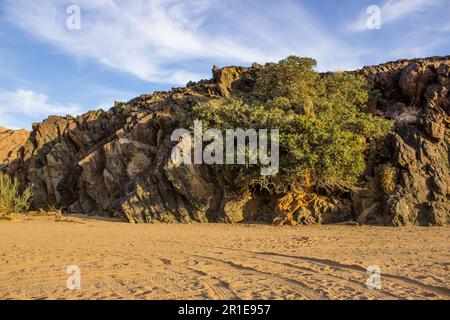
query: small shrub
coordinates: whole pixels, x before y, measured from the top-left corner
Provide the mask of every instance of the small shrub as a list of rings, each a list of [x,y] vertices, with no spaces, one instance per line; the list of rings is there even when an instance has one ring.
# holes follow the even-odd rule
[[[45,210],[41,208],[39,211],[40,214],[46,216],[51,216],[56,218],[60,218],[63,216],[62,211],[61,209],[57,209],[54,205],[50,205],[47,210]]]
[[[7,175],[0,173],[0,214],[18,213],[22,213],[28,210],[30,206],[32,197],[32,191],[33,187],[29,184],[21,194],[20,190],[20,186],[16,178],[14,179]]]
[[[383,191],[387,194],[391,194],[395,191],[397,184],[397,178],[398,172],[396,168],[391,165],[385,165],[381,173],[381,184]]]
[[[114,109],[115,109],[122,113],[126,113],[128,109],[128,108],[127,104],[123,102],[115,101],[114,104]]]

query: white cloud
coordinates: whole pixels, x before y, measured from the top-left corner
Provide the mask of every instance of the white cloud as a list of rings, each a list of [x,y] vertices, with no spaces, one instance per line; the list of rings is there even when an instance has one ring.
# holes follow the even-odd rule
[[[107,87],[102,85],[90,84],[86,90],[93,92],[97,95],[97,99],[99,102],[95,104],[94,108],[101,108],[104,110],[108,110],[114,106],[115,101],[127,102],[134,98],[138,96],[142,93],[123,90]]]
[[[441,6],[448,6],[449,4],[448,0],[390,0],[381,5],[381,17],[382,25],[388,24],[399,20],[415,13],[423,13]],[[365,8],[360,14],[357,20],[350,23],[347,27],[349,31],[358,32],[368,30],[366,24],[367,20],[369,16]]]
[[[167,65],[195,59],[210,58],[214,59],[229,58],[239,61],[261,59],[261,53],[222,38],[212,37],[200,29],[205,12],[213,2],[202,0],[169,1],[149,0],[120,1],[106,0],[81,0],[77,2],[81,9],[81,30],[68,30],[65,23],[67,18],[66,7],[70,4],[48,0],[36,2],[15,0],[6,2],[5,10],[9,20],[35,36],[56,46],[66,53],[79,58],[93,58],[102,64],[116,70],[127,72],[147,81],[178,83],[183,84],[192,78],[198,78],[199,75],[187,70],[181,70]]]
[[[403,46],[387,51],[391,57],[396,59],[405,58],[418,58],[428,56],[432,52],[438,52],[438,50],[442,48],[443,44],[450,44],[450,35],[444,36],[436,35],[432,35],[427,37],[426,41],[412,37],[405,37],[403,42]]]
[[[356,53],[322,31],[315,21],[296,3],[285,1],[276,4],[276,9],[263,11],[261,16],[257,16],[246,7],[246,11],[229,9],[243,4],[238,1],[224,2],[217,0],[79,0],[75,3],[81,7],[81,30],[67,30],[66,25],[67,14],[66,7],[73,2],[45,0],[31,2],[27,0],[6,0],[4,10],[10,22],[20,27],[34,36],[55,46],[65,53],[81,59],[92,59],[109,68],[130,74],[146,81],[164,83],[184,84],[190,80],[197,80],[210,75],[198,74],[195,66],[201,61],[207,60],[216,63],[223,61],[241,64],[279,59],[290,54],[307,55],[316,57],[323,68],[345,68],[357,65]],[[335,52],[337,56],[330,56],[328,52]],[[273,19],[278,15],[279,19]]]
[[[79,114],[81,111],[80,107],[74,104],[63,105],[50,101],[49,96],[29,90],[19,89],[15,91],[0,91],[0,125],[6,127],[14,129],[18,127],[25,122],[23,118],[39,121],[49,115],[56,115]]]

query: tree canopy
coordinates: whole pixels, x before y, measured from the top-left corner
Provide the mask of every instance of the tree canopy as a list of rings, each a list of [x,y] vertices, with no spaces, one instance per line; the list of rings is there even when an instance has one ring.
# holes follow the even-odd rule
[[[291,56],[277,63],[265,64],[257,74],[256,83],[252,92],[248,96],[228,99],[225,103],[216,101],[208,104],[200,104],[194,107],[192,117],[203,121],[206,126],[223,130],[232,128],[255,129],[280,129],[280,172],[275,176],[262,178],[259,174],[258,165],[236,166],[231,169],[234,173],[235,182],[243,187],[260,187],[276,191],[294,187],[306,187],[311,183],[318,187],[333,189],[351,189],[355,187],[359,178],[366,168],[364,154],[369,140],[379,138],[387,134],[392,128],[391,122],[368,113],[367,106],[371,90],[364,77],[349,73],[338,73],[320,74],[314,70],[316,63],[315,59]]]

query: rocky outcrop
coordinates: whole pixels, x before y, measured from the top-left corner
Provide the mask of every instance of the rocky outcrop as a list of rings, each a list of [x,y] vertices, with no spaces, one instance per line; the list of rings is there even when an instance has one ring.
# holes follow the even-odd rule
[[[236,72],[253,72],[248,69],[230,67],[222,70],[219,79],[190,84],[187,88],[175,89],[168,93],[158,92],[151,95],[143,95],[127,103],[116,103],[115,107],[106,112],[101,110],[88,113],[78,117],[50,117],[41,123],[34,125],[30,138],[20,151],[19,159],[9,167],[9,172],[19,177],[23,184],[32,183],[35,187],[33,206],[37,208],[45,208],[50,205],[56,205],[71,213],[84,213],[124,217],[131,222],[242,222],[238,198],[224,181],[205,166],[176,166],[170,160],[171,151],[174,144],[170,138],[173,130],[186,126],[186,121],[194,104],[221,98],[227,92],[231,91]]]
[[[18,150],[24,145],[28,138],[30,133],[26,130],[11,130],[4,128],[0,127],[0,167],[6,166],[16,159]]]
[[[448,224],[450,220],[449,191],[449,148],[450,138],[449,133],[450,95],[450,57],[436,57],[427,59],[405,60],[373,67],[367,67],[359,71],[382,93],[377,102],[376,111],[379,115],[395,120],[395,133],[373,145],[368,156],[368,166],[361,190],[353,195],[354,210],[360,222],[369,223],[401,225],[441,225]]]
[[[373,103],[373,112],[396,121],[396,132],[381,141],[373,142],[367,154],[367,172],[361,180],[361,189],[351,194],[338,194],[314,198],[307,207],[295,210],[295,200],[259,193],[242,195],[233,187],[232,180],[227,175],[208,166],[174,164],[171,160],[171,151],[175,143],[170,140],[174,129],[185,127],[193,105],[215,99],[223,99],[231,95],[245,94],[252,89],[259,66],[255,65],[250,68],[232,67],[213,69],[213,79],[189,84],[184,88],[141,96],[126,103],[118,103],[109,111],[94,111],[78,117],[50,117],[42,123],[34,124],[30,138],[19,152],[19,158],[9,166],[9,172],[19,177],[23,184],[31,183],[35,185],[34,207],[44,207],[54,204],[68,212],[120,216],[133,223],[178,222],[226,222],[257,221],[272,222],[276,215],[277,205],[286,204],[293,219],[299,224],[336,223],[353,220],[365,223],[392,225],[421,224],[446,224],[449,220],[448,190],[449,146],[449,79],[450,57],[415,60],[404,60],[359,70],[382,94]]]

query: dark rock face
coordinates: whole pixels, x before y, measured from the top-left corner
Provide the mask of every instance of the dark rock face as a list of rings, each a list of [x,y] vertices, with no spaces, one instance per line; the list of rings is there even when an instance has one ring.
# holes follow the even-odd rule
[[[192,107],[197,103],[249,92],[254,84],[258,65],[249,68],[233,67],[213,69],[213,79],[188,84],[186,88],[140,96],[126,104],[118,103],[111,110],[90,112],[77,118],[65,117],[51,117],[39,124],[35,124],[29,140],[19,152],[19,157],[9,168],[9,172],[19,177],[23,183],[33,183],[35,187],[34,207],[45,207],[53,203],[69,212],[119,216],[133,223],[164,223],[265,221],[272,222],[277,199],[266,195],[243,195],[236,191],[226,174],[204,165],[177,165],[171,162],[171,150],[176,143],[171,141],[172,130],[185,127]],[[316,205],[303,208],[293,216],[300,223],[337,223],[354,219],[362,223],[371,223],[388,225],[427,224],[443,225],[449,223],[449,152],[449,81],[450,57],[395,62],[359,70],[382,94],[372,110],[380,115],[396,120],[396,132],[386,139],[373,143],[367,155],[367,171],[361,182],[361,189],[350,197],[346,195],[324,198]]]
[[[368,156],[368,167],[361,191],[353,195],[354,210],[360,222],[397,225],[441,225],[448,224],[450,220],[449,193],[449,148],[450,80],[449,75],[450,57],[436,58],[403,61],[365,68],[360,71],[382,94],[377,105],[377,113],[397,121],[395,133],[373,146]]]
[[[144,223],[157,222],[242,222],[242,199],[233,193],[232,189],[206,166],[176,166],[170,161],[171,152],[175,143],[170,140],[173,130],[185,127],[192,106],[197,103],[220,98],[232,91],[231,85],[238,86],[244,91],[247,84],[240,79],[234,81],[239,73],[252,71],[247,69],[230,67],[217,71],[217,79],[190,85],[183,89],[174,89],[170,92],[141,96],[125,104],[119,103],[107,112],[100,110],[77,117],[50,117],[43,122],[34,125],[30,138],[19,153],[19,159],[8,168],[9,173],[18,176],[23,184],[32,183],[35,187],[33,206],[41,209],[53,204],[71,213],[84,213],[125,217],[130,222]]]

